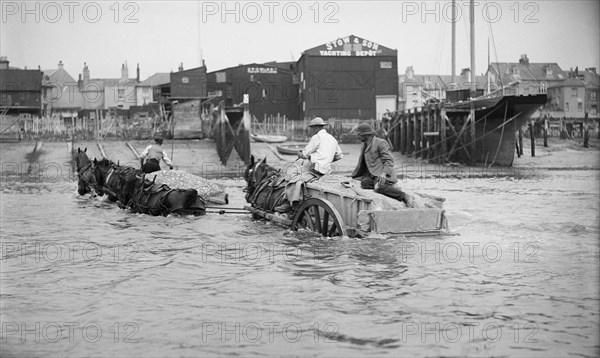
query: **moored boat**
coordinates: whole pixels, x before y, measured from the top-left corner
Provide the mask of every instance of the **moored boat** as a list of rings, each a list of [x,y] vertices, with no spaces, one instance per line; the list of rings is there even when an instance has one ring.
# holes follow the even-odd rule
[[[258,142],[275,143],[281,143],[287,141],[287,137],[286,136],[274,135],[266,135],[254,134],[250,134],[250,137],[254,139],[254,141]]]
[[[299,151],[304,149],[307,143],[295,143],[293,144],[277,145],[277,150],[280,154],[287,155],[296,155]]]

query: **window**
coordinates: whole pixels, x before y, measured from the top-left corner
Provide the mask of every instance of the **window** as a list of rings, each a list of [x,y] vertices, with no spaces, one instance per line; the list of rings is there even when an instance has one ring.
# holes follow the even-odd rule
[[[392,66],[392,62],[390,61],[381,61],[380,64],[380,68],[385,69],[389,69],[393,68]]]
[[[569,107],[569,102],[566,102],[565,105],[565,112],[569,112],[570,108]]]
[[[125,93],[125,89],[119,88],[118,91],[118,101],[124,101]]]
[[[583,110],[583,106],[581,102],[579,102],[577,108],[578,112],[582,112]]]
[[[591,91],[590,94],[590,99],[594,101],[597,100],[597,92],[595,91]]]
[[[216,74],[216,82],[218,83],[222,83],[226,82],[226,72],[219,72],[217,73]]]
[[[597,105],[592,105],[591,108],[591,114],[595,114],[593,115],[597,114]]]
[[[572,87],[571,92],[572,90],[572,97],[577,97],[577,89],[576,87]]]

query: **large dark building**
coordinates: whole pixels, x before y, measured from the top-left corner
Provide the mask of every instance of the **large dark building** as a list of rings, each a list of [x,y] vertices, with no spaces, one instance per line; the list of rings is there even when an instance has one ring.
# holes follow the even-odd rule
[[[293,71],[294,63],[274,63],[241,65],[208,73],[208,80],[207,91],[209,96],[214,95],[222,96],[227,107],[242,103],[244,93],[249,95],[250,112],[260,120],[263,120],[264,116],[285,116],[290,119],[295,120],[300,119],[298,115],[298,88]]]
[[[32,70],[13,68],[9,67],[9,62],[6,57],[0,57],[0,112],[11,114],[30,113],[28,114],[40,115],[42,106],[42,72],[39,70]]]
[[[395,111],[397,106],[398,86],[397,50],[393,50],[368,40],[356,36],[350,35],[307,50],[302,55],[297,64],[297,72],[299,80],[299,110],[301,117],[309,119],[319,116],[327,120],[331,118],[346,119],[380,119],[386,110]]]
[[[207,75],[206,68],[203,63],[203,66],[187,70],[183,70],[183,65],[181,65],[178,72],[170,72],[170,89],[169,91],[171,99],[176,100],[181,100],[198,99],[206,97],[207,91]]]

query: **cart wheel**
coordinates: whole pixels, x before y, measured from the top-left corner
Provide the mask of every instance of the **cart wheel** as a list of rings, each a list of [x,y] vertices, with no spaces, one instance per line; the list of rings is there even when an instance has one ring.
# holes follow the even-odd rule
[[[343,224],[343,220],[338,212],[328,200],[317,198],[309,198],[301,204],[294,216],[292,226],[292,230],[305,229],[316,232],[326,237],[343,236],[348,236]]]

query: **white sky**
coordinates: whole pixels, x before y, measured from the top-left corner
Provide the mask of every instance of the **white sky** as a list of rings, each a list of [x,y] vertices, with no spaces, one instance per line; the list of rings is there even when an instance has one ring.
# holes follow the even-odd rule
[[[119,78],[122,63],[127,60],[130,77],[135,77],[135,66],[139,62],[142,80],[157,72],[176,71],[181,61],[186,69],[200,66],[201,49],[209,72],[240,64],[298,60],[302,51],[351,34],[367,39],[398,51],[399,73],[412,64],[416,74],[451,74],[451,18],[450,1],[249,1],[148,1],[126,2],[104,1],[25,1],[0,0],[1,9],[0,30],[0,56],[8,56],[11,66],[48,69],[56,68],[60,59],[74,79],[82,71],[83,63],[87,62],[93,78]],[[531,62],[556,62],[566,71],[571,67],[600,67],[600,3],[596,0],[570,1],[496,1],[476,0],[476,73],[484,73],[487,67],[488,40],[492,33],[495,41],[491,54],[491,62],[515,62],[526,52]],[[460,16],[457,26],[457,73],[470,64],[469,49],[468,0],[457,0]]]

